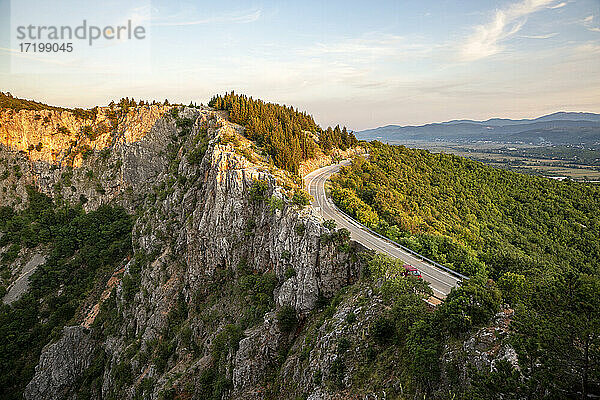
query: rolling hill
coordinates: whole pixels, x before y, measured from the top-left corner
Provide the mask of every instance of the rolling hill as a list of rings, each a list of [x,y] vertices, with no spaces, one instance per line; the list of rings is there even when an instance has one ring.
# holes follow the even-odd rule
[[[375,140],[392,143],[396,142],[424,140],[429,141],[441,141],[470,142],[487,141],[503,143],[523,143],[559,145],[572,144],[594,145],[600,143],[600,114],[572,112],[559,112],[532,119],[526,119],[518,120],[495,118],[484,121],[462,120],[455,120],[439,123],[433,123],[420,126],[407,126],[391,125],[362,131],[357,133],[357,138],[368,141]]]

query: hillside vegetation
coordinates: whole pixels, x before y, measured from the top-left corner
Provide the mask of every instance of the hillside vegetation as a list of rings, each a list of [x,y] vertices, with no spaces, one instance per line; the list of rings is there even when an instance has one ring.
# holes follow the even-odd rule
[[[0,92],[0,108],[11,109],[17,111],[25,109],[26,110],[62,110],[62,108],[47,105],[43,103],[37,102],[32,100],[28,100],[14,97],[10,92]]]
[[[574,395],[577,390],[584,393],[599,382],[598,362],[600,339],[600,282],[598,271],[600,256],[600,187],[571,182],[559,182],[500,170],[463,158],[374,142],[371,147],[369,160],[359,159],[333,179],[332,195],[337,204],[365,224],[393,239],[464,274],[495,281],[502,292],[503,300],[516,309],[512,337],[525,378],[522,390],[531,395],[540,395],[548,384]]]
[[[496,280],[505,272],[518,272],[531,269],[545,271],[555,265],[565,268],[572,266],[589,273],[594,271],[594,265],[600,257],[600,244],[596,241],[600,234],[600,187],[572,182],[561,182],[518,174],[488,167],[480,163],[452,155],[438,154],[396,146],[373,144],[370,160],[359,159],[334,179],[334,197],[338,203],[363,222],[395,240],[402,241],[425,252],[449,266],[469,275],[487,273]],[[462,258],[451,255],[457,251],[464,254]]]
[[[17,212],[8,207],[0,207],[0,247],[10,245],[10,251],[1,255],[0,270],[4,271],[8,263],[12,262],[22,248],[34,248],[41,244],[50,247],[49,259],[30,278],[31,290],[12,305],[0,303],[0,396],[5,399],[22,398],[20,393],[32,377],[43,346],[50,341],[59,337],[62,327],[72,323],[84,301],[99,286],[104,286],[118,262],[131,252],[131,239],[132,219],[122,208],[103,205],[98,210],[87,213],[80,207],[57,202],[29,187],[28,192],[29,202],[27,208]]]
[[[338,126],[324,130],[316,124],[312,116],[288,106],[265,102],[232,92],[223,96],[218,95],[212,98],[208,105],[219,110],[229,111],[229,120],[246,128],[246,136],[265,149],[272,158],[275,165],[297,175],[301,161],[316,157],[319,151],[327,152],[334,148],[346,149],[357,145],[358,141],[353,134]]]

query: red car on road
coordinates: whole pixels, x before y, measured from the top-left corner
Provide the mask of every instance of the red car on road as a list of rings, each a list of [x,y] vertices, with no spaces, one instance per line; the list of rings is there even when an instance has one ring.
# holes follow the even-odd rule
[[[411,265],[407,264],[405,264],[404,266],[403,264],[404,270],[404,276],[412,276],[417,278],[422,279],[422,275],[421,274],[417,268]]]

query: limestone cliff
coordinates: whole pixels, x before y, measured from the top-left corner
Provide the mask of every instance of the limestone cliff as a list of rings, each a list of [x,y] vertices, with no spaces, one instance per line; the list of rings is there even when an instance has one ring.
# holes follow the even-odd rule
[[[84,347],[78,356],[87,359],[100,348],[106,359],[102,385],[94,395],[103,397],[118,396],[133,397],[135,393],[154,398],[172,388],[190,387],[199,394],[204,389],[197,379],[206,369],[221,374],[230,385],[225,393],[241,395],[254,389],[265,378],[266,366],[277,362],[278,354],[290,333],[281,332],[276,322],[276,311],[290,305],[300,322],[320,299],[330,297],[342,287],[357,280],[359,265],[347,238],[325,228],[306,206],[292,203],[294,184],[286,174],[271,167],[257,149],[240,135],[241,128],[229,123],[215,112],[184,108],[174,117],[167,115],[156,123],[140,142],[114,145],[123,161],[122,170],[133,167],[126,182],[133,187],[138,183],[134,176],[140,173],[147,180],[146,161],[132,156],[151,145],[153,153],[168,147],[163,167],[156,166],[151,170],[156,173],[152,187],[146,194],[141,213],[134,228],[135,257],[129,262],[107,302],[122,323],[108,328],[109,322],[101,310],[95,323],[90,323],[90,317],[81,320],[95,332],[111,332],[100,335],[95,348]],[[72,363],[68,356],[52,358],[61,346],[73,346],[73,341],[63,339],[48,347],[25,394],[27,399],[64,394],[65,381],[53,378],[50,371],[63,369],[65,363]],[[215,359],[213,344],[233,325],[242,330],[240,346],[244,354],[262,352],[266,338],[261,332],[269,331],[268,342],[274,349],[247,363],[242,356],[235,358],[234,349],[228,349],[220,361]],[[115,372],[126,367],[131,379],[122,383]],[[130,281],[135,274],[136,288],[124,290],[123,281]],[[186,312],[173,321],[173,311],[181,306]],[[261,282],[248,289],[240,281]],[[88,313],[94,317],[99,307],[90,306]],[[200,159],[195,152],[203,146],[207,148]],[[140,381],[153,383],[146,388],[140,389]],[[187,128],[176,128],[186,120]],[[70,396],[76,397],[77,390],[71,390]],[[262,312],[273,310],[263,318]],[[171,350],[161,355],[165,347]]]
[[[169,108],[168,106],[149,105],[123,109],[119,107],[97,107],[81,115],[69,110],[24,110],[0,109],[0,143],[6,147],[18,151],[26,152],[31,161],[44,161],[51,164],[65,164],[78,167],[82,165],[84,153],[93,150],[99,151],[111,146],[116,142],[131,143],[138,141],[144,137],[157,121]]]
[[[297,194],[301,185],[297,178],[274,167],[265,152],[243,136],[243,128],[229,122],[224,114],[207,108],[145,106],[118,112],[122,119],[107,133],[87,138],[88,126],[107,126],[115,110],[99,109],[95,116],[82,119],[67,111],[32,112],[2,113],[1,202],[18,206],[26,197],[26,185],[32,185],[46,194],[93,209],[106,202],[121,204],[135,216],[132,254],[124,259],[77,308],[76,318],[43,349],[33,377],[24,391],[25,399],[141,399],[206,398],[215,399],[296,398],[322,399],[345,398],[387,398],[390,393],[398,397],[425,395],[412,383],[403,347],[383,347],[374,340],[373,330],[390,308],[381,292],[381,282],[360,278],[364,268],[365,252],[344,231],[324,226]],[[490,329],[481,328],[464,347],[449,346],[443,350],[445,363],[463,362],[462,375],[469,364],[492,369],[496,359],[512,359],[511,348],[489,338]],[[12,280],[31,257],[48,250],[43,247],[23,251],[13,264]],[[413,311],[427,312],[424,303],[417,298]],[[437,386],[438,398],[445,397],[444,386]],[[29,147],[37,141],[42,144],[39,151]],[[442,367],[442,382],[451,375]],[[54,128],[42,124],[47,115]],[[67,129],[53,134],[57,124]]]
[[[43,110],[36,111],[24,110],[0,110],[0,203],[19,207],[26,199],[25,186],[30,185],[51,196],[60,196],[72,203],[82,202],[86,209],[95,209],[102,203],[115,199],[132,211],[139,193],[147,192],[153,181],[166,166],[167,138],[175,128],[173,118],[161,118],[170,107],[151,105],[127,109],[100,107],[85,117],[77,115],[71,111]]]

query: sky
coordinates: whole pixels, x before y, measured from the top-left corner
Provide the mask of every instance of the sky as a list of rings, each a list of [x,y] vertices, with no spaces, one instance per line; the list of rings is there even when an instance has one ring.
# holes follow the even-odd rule
[[[365,1],[204,1],[120,0],[92,1],[0,0],[0,90],[16,95],[66,107],[92,107],[123,97],[205,103],[215,94],[233,90],[265,100],[293,105],[312,114],[321,126],[343,124],[356,131],[391,124],[412,125],[463,118],[484,119],[493,117],[528,118],[558,111],[600,112],[600,0],[520,0],[498,1],[475,0]],[[101,27],[130,20],[146,29],[145,40],[99,41],[91,46],[79,41],[71,54],[34,54],[21,52],[15,35],[18,24],[78,25],[84,19]]]

